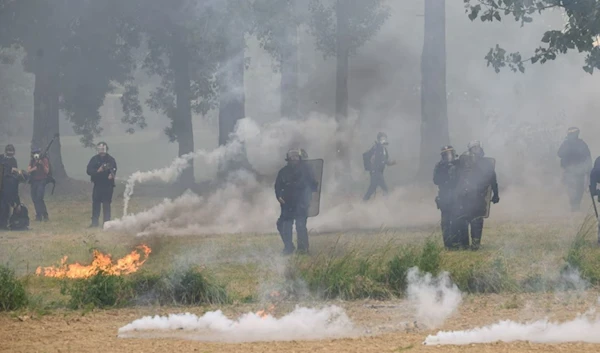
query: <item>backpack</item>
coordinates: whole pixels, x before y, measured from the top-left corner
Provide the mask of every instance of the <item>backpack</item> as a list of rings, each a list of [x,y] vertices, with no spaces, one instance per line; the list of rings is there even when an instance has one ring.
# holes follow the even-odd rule
[[[364,169],[367,171],[371,171],[372,169],[371,160],[374,153],[374,148],[370,148],[369,150],[363,153],[363,161]]]
[[[28,209],[25,205],[21,203],[19,208],[21,209],[20,213],[16,213],[16,207],[15,207],[11,216],[9,220],[9,228],[12,230],[28,230],[29,228],[30,222]]]

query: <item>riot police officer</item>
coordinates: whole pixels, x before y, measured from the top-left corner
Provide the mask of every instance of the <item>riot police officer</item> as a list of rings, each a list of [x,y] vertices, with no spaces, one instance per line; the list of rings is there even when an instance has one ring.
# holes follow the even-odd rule
[[[495,204],[499,202],[499,197],[497,180],[494,161],[489,158],[484,158],[484,151],[479,141],[473,141],[468,144],[468,151],[459,157],[458,180],[456,192],[456,197],[457,204],[455,208],[456,213],[453,220],[458,240],[458,245],[463,248],[469,247],[469,224],[471,229],[471,250],[478,250],[480,246],[484,221],[488,214],[489,208],[488,198],[488,193],[492,191],[491,202]]]
[[[12,208],[20,204],[19,191],[19,183],[24,180],[25,176],[23,171],[19,170],[16,158],[15,157],[15,148],[12,144],[8,144],[5,148],[5,153],[0,156],[0,162],[3,167],[1,191],[0,192],[0,229],[8,230],[8,223]]]
[[[441,227],[445,248],[452,248],[456,240],[451,228],[452,218],[452,214],[455,202],[454,195],[457,182],[456,159],[455,149],[450,145],[441,148],[441,161],[437,163],[434,169],[433,182],[439,187],[438,194],[435,201],[438,208],[441,212]]]
[[[386,133],[380,132],[377,136],[377,140],[371,149],[363,154],[363,158],[365,161],[365,167],[370,173],[370,185],[364,197],[365,201],[369,200],[379,186],[386,195],[388,192],[388,188],[384,176],[384,171],[386,166],[391,166],[395,164],[395,161],[390,161],[387,147],[388,143]]]
[[[309,168],[302,163],[302,154],[300,150],[292,149],[287,152],[286,157],[287,165],[281,169],[278,173],[275,185],[275,195],[281,207],[281,214],[277,222],[277,228],[284,244],[284,248],[283,253],[287,255],[293,253],[295,249],[293,242],[293,226],[295,221],[297,236],[297,243],[299,252],[307,253],[309,248],[307,225],[308,211],[310,204],[310,198],[307,198],[308,192],[316,191],[318,186],[316,181],[309,171]]]
[[[561,166],[564,170],[564,180],[569,196],[571,211],[577,211],[579,210],[584,191],[585,176],[590,172],[592,163],[591,154],[588,146],[579,136],[580,130],[576,127],[572,127],[568,129],[567,135],[564,141],[561,145],[558,151],[558,155],[561,160]]]
[[[103,208],[103,219],[105,223],[111,219],[111,205],[114,186],[115,188],[115,178],[117,170],[117,164],[114,158],[108,154],[108,145],[104,142],[97,143],[97,154],[90,159],[87,168],[87,173],[90,177],[93,184],[94,184],[92,198],[92,222],[90,227],[98,227],[99,223],[100,209]]]

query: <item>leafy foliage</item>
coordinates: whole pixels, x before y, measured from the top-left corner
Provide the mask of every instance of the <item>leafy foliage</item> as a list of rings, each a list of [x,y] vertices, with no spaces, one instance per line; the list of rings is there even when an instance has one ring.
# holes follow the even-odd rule
[[[318,49],[322,51],[325,57],[333,56],[337,55],[337,43],[339,39],[344,40],[350,54],[355,53],[357,49],[374,36],[380,29],[383,24],[390,16],[389,8],[383,0],[335,0],[332,5],[322,0],[311,0],[310,6],[311,18],[310,22],[312,31],[316,38],[316,44]],[[341,21],[346,25],[342,33],[338,33],[337,25]],[[344,18],[337,18],[341,16]]]
[[[540,41],[545,44],[537,48],[531,56],[525,59],[518,52],[508,53],[498,45],[490,49],[485,58],[489,66],[493,67],[496,72],[507,66],[513,71],[525,72],[524,63],[543,63],[555,59],[559,55],[564,54],[571,50],[587,53],[583,69],[591,75],[595,69],[600,68],[600,48],[595,44],[600,34],[600,9],[595,0],[564,1],[560,0],[464,0],[469,19],[474,20],[479,17],[482,22],[502,21],[503,17],[512,16],[515,21],[521,22],[522,26],[533,21],[533,15],[554,9],[564,12],[566,21],[563,29],[557,29],[546,31]]]
[[[15,276],[14,271],[7,267],[0,265],[0,311],[10,311],[19,309],[27,305],[28,299],[24,286]]]

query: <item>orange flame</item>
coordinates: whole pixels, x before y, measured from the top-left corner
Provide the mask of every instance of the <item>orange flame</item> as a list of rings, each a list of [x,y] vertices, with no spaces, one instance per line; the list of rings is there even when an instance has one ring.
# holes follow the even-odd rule
[[[104,254],[97,250],[93,250],[93,262],[89,265],[82,265],[78,263],[70,264],[66,263],[68,257],[64,256],[61,260],[61,265],[57,267],[38,267],[36,270],[36,275],[42,275],[47,277],[66,278],[74,279],[91,277],[101,271],[110,275],[120,275],[129,274],[137,271],[147,260],[151,250],[148,246],[142,244],[123,258],[117,260],[116,264],[112,264],[112,259],[110,254]],[[141,259],[141,253],[145,254],[143,259]]]
[[[264,310],[260,310],[255,314],[257,315],[263,319],[265,319],[269,316],[272,316],[272,314],[275,308],[275,305],[271,305],[268,309]]]

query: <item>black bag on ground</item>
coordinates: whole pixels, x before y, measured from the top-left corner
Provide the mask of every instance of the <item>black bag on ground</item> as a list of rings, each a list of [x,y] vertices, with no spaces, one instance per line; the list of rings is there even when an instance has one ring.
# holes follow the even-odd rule
[[[28,230],[30,222],[28,209],[25,205],[21,203],[14,207],[12,214],[9,220],[9,226],[10,230]]]

